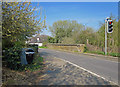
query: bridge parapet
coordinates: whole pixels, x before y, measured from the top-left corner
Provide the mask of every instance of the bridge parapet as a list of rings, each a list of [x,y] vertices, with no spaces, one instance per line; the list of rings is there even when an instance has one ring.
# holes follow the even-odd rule
[[[67,51],[70,51],[83,53],[84,51],[85,44],[68,44],[54,43],[51,43],[47,44],[47,47],[51,49],[55,49]]]

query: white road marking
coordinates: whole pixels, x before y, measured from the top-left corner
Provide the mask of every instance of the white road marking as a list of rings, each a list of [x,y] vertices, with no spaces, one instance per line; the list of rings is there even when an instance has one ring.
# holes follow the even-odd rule
[[[73,65],[74,66],[78,67],[79,68],[92,74],[105,80],[111,83],[113,83],[117,85],[119,85],[117,83],[110,81],[107,79],[93,72],[86,69],[75,64],[69,61],[62,59],[59,58],[59,59],[69,63]],[[56,57],[55,56],[55,58],[56,58]]]

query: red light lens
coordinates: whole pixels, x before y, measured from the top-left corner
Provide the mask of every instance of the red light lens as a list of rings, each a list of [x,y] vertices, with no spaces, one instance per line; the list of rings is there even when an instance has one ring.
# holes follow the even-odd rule
[[[112,22],[109,22],[110,25]]]

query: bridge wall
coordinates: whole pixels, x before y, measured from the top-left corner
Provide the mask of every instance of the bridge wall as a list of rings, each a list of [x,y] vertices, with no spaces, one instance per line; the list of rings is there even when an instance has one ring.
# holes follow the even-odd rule
[[[75,44],[77,45],[71,44],[49,44],[51,43],[47,44],[47,47],[51,49],[54,49],[66,51],[78,52],[83,53],[84,51],[85,44]]]

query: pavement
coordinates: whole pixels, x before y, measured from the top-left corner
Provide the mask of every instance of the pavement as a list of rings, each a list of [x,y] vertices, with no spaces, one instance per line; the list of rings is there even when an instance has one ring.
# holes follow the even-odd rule
[[[48,56],[52,58],[56,57],[57,58],[61,59],[62,60],[68,61],[72,64],[80,67],[83,69],[87,70],[88,72],[92,74],[97,74],[95,75],[102,77],[100,78],[105,78],[107,80],[116,84],[118,84],[118,62],[114,61],[106,60],[103,58],[97,58],[96,56],[92,56],[81,54],[77,54],[65,52],[53,50],[47,49],[39,49],[40,54],[45,57],[49,57]]]

